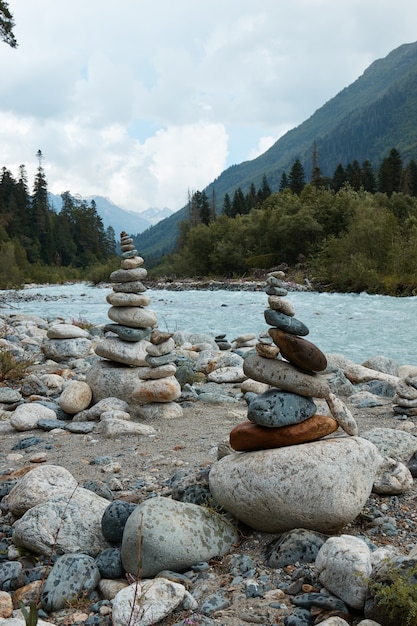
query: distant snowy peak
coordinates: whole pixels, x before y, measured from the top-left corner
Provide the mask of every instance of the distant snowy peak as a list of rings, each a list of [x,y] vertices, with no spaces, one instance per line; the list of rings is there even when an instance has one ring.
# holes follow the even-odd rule
[[[125,231],[130,234],[135,235],[140,233],[153,226],[173,213],[169,208],[165,208],[161,209],[151,208],[142,213],[138,213],[130,210],[123,209],[115,204],[108,198],[96,195],[93,195],[85,197],[75,196],[76,199],[84,200],[89,203],[94,200],[97,212],[101,217],[105,230],[110,226],[114,229],[117,238],[121,231]],[[60,195],[49,193],[49,200],[51,205],[55,211],[59,212],[62,207],[62,200]]]
[[[141,217],[149,221],[151,225],[155,225],[160,221],[168,217],[173,214],[172,210],[166,207],[161,209],[155,208],[150,208],[145,211],[140,213]]]

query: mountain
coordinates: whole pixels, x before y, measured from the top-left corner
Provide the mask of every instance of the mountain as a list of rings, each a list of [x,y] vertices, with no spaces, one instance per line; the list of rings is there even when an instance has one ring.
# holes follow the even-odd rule
[[[397,148],[405,162],[411,159],[417,160],[417,84],[417,43],[403,44],[387,56],[372,63],[356,81],[341,91],[299,126],[289,131],[264,153],[255,159],[231,166],[204,189],[210,198],[214,189],[219,213],[226,193],[232,198],[234,192],[239,186],[246,194],[252,181],[258,189],[265,174],[271,190],[277,192],[283,171],[288,174],[295,160],[299,158],[309,179],[312,168],[312,157],[315,142],[321,175],[331,177],[339,163],[346,165],[356,159],[360,163],[368,159],[376,171],[393,146]],[[135,238],[135,245],[146,258],[156,259],[174,248],[180,221],[187,219],[187,206],[183,208],[144,232]]]
[[[141,213],[126,210],[121,208],[113,203],[106,197],[94,195],[80,199],[90,203],[93,199],[96,204],[96,210],[102,219],[105,230],[110,226],[114,228],[117,240],[119,234],[123,230],[132,235],[138,234],[155,225],[161,220],[173,213],[169,208],[157,209],[151,208]],[[60,212],[62,205],[62,200],[60,195],[49,193],[49,200],[51,205],[55,211]]]

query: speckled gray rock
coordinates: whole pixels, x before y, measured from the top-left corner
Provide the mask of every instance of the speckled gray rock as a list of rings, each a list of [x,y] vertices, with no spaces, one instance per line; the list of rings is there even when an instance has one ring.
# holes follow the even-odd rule
[[[370,549],[366,543],[360,538],[348,535],[329,538],[320,550],[315,561],[315,565],[320,581],[326,589],[341,599],[352,608],[362,610],[364,606],[368,582],[372,570]]]
[[[417,450],[417,437],[407,432],[398,429],[384,428],[377,427],[361,433],[362,437],[372,442],[378,449],[382,456],[387,456],[405,463],[410,459]]]
[[[129,404],[137,404],[133,399],[132,394],[140,377],[140,367],[136,367],[122,366],[117,363],[103,360],[93,364],[86,374],[86,381],[92,389],[93,395],[93,403],[97,403],[101,400],[107,398],[110,392],[115,396]]]
[[[41,349],[46,359],[51,359],[57,362],[64,361],[73,358],[83,358],[89,355],[92,349],[92,341],[87,338],[73,338],[69,339],[48,339],[43,341],[41,345]]]
[[[278,533],[296,528],[306,528],[325,533],[330,533],[339,530],[359,514],[371,492],[374,479],[380,463],[380,456],[376,447],[368,441],[359,437],[334,437],[309,443],[253,452],[236,453],[223,457],[212,466],[209,477],[210,489],[214,498],[223,508],[254,529],[266,532]]]
[[[135,504],[119,500],[115,500],[110,503],[104,512],[102,517],[101,524],[103,536],[110,542],[117,545],[121,545],[122,541],[124,528],[127,520],[136,507]]]
[[[279,427],[299,423],[311,417],[315,413],[317,408],[313,400],[293,393],[271,389],[260,395],[250,395],[249,398],[247,417],[252,422],[259,425],[269,427]]]
[[[123,341],[116,337],[107,337],[98,344],[95,348],[95,352],[99,356],[114,362],[131,366],[146,366],[147,364],[145,359],[147,354],[145,348],[148,343],[146,339],[138,342],[131,342]]]
[[[48,339],[60,339],[83,338],[89,338],[89,332],[81,327],[71,324],[61,323],[63,324],[54,324],[49,327],[46,334]]]
[[[80,596],[83,592],[87,593],[95,589],[100,580],[100,573],[97,564],[93,558],[84,554],[67,554],[60,557],[53,566],[46,580],[40,596],[41,606],[47,611],[55,611],[64,608],[72,600]]]
[[[27,431],[36,428],[39,420],[44,419],[56,419],[56,414],[52,409],[40,403],[32,402],[18,405],[10,417],[10,423],[13,427],[15,429],[19,431]]]
[[[298,562],[303,563],[309,563],[314,562],[320,549],[328,538],[328,535],[305,529],[295,529],[282,534],[267,545],[266,551],[267,565],[271,568],[281,568]]]
[[[5,404],[12,404],[18,402],[23,398],[18,390],[7,387],[0,387],[0,404],[4,403]]]
[[[7,506],[8,510],[16,517],[20,517],[29,509],[43,502],[56,495],[71,494],[77,486],[77,482],[70,472],[66,469],[60,466],[45,464],[37,466],[20,478],[18,482],[8,495],[4,498],[4,502]]]
[[[141,577],[150,577],[165,569],[182,572],[197,562],[208,560],[214,556],[223,555],[239,537],[236,530],[216,513],[197,505],[179,502],[162,497],[155,497],[145,501],[137,507],[127,520],[123,535],[122,548],[122,560],[125,570],[136,575],[138,571],[138,554],[140,553],[142,566],[140,572]],[[140,551],[138,549],[138,541],[142,540]]]
[[[129,624],[136,624],[142,626],[150,626],[159,622],[181,604],[186,609],[197,609],[197,603],[182,584],[176,583],[161,577],[150,580],[143,580],[124,588],[117,594],[112,603],[112,620],[113,626],[125,626]]]
[[[388,457],[383,457],[373,484],[373,492],[383,495],[394,495],[403,493],[409,491],[413,486],[413,477],[408,467],[400,462]]]
[[[13,540],[15,545],[24,547],[36,554],[49,555],[52,550],[58,553],[83,553],[94,557],[104,549],[111,547],[103,536],[101,529],[101,518],[108,505],[107,500],[86,489],[79,487],[71,494],[54,496],[47,501],[37,505],[28,510],[22,517],[15,522],[13,530]],[[59,527],[59,532],[56,539],[56,532]]]
[[[110,396],[102,399],[89,408],[81,411],[73,416],[73,421],[98,421],[103,413],[111,411],[118,411],[129,412],[129,404],[120,398]]]

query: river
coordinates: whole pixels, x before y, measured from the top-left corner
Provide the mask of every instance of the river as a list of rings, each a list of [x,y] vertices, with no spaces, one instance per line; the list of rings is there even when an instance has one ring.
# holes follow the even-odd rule
[[[296,316],[308,326],[310,332],[307,338],[320,348],[324,353],[341,353],[359,364],[371,356],[381,355],[395,359],[400,364],[417,364],[417,297],[400,298],[376,295],[305,292],[293,291],[287,296],[295,306]],[[229,341],[244,333],[260,333],[267,329],[263,314],[268,305],[266,294],[261,291],[195,291],[191,290],[171,291],[149,289],[146,293],[151,299],[150,308],[157,312],[159,329],[172,332],[177,330],[200,331],[213,335],[224,333]],[[0,314],[19,313],[35,315],[49,319],[61,317],[67,320],[84,319],[95,324],[108,323],[106,295],[111,291],[111,286],[97,287],[83,283],[67,285],[53,285],[33,287],[18,291],[0,291]]]

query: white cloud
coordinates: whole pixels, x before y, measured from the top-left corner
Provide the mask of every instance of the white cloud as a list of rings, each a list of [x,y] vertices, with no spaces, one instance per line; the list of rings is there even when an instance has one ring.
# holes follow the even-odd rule
[[[261,154],[286,131],[308,118],[315,110],[362,74],[368,65],[400,45],[416,40],[417,5],[407,0],[366,0],[294,0],[285,3],[274,0],[201,0],[154,0],[150,3],[133,0],[121,0],[116,5],[108,0],[75,0],[65,4],[54,0],[9,0],[16,23],[17,51],[0,42],[1,79],[0,84],[0,163],[15,172],[23,162],[31,175],[37,167],[36,152],[41,148],[50,189],[56,193],[67,190],[80,195],[103,194],[126,208],[141,211],[151,206],[178,209],[185,205],[188,189],[202,189],[232,163],[238,163]]]

